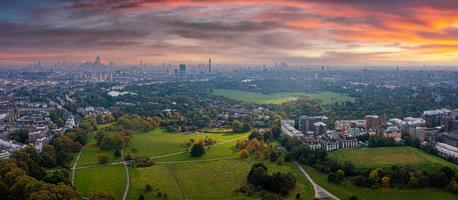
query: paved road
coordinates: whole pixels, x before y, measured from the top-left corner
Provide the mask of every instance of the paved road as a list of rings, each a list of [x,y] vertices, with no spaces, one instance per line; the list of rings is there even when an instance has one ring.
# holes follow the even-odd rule
[[[340,200],[340,199],[329,192],[315,183],[312,179],[299,163],[295,160],[294,159],[294,163],[298,168],[301,172],[308,180],[312,185],[314,189],[315,193],[315,198],[318,199],[326,198],[331,199]]]

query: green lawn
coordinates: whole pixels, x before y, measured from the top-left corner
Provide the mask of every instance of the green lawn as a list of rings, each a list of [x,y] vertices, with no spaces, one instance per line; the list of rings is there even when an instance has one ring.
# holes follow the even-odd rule
[[[191,139],[197,141],[200,139],[211,138],[217,142],[215,143],[220,143],[228,140],[235,139],[235,138],[248,136],[249,133],[240,133],[242,134],[228,133],[173,133],[167,132],[163,129],[156,129],[146,132],[142,132],[132,133],[133,138],[130,145],[126,149],[127,151],[135,156],[158,156],[180,152],[185,152],[187,148],[184,144]],[[230,150],[224,149],[222,151],[228,151]]]
[[[309,166],[304,166],[304,168],[309,174],[316,183],[338,197],[343,200],[349,199],[350,196],[355,195],[359,197],[359,199],[382,200],[428,200],[432,199],[449,200],[458,199],[457,195],[455,195],[445,190],[436,189],[432,188],[412,189],[387,188],[381,189],[372,189],[361,187],[355,186],[348,182],[345,182],[339,185],[328,182],[327,178],[327,174],[321,172]]]
[[[131,176],[131,187],[128,195],[128,199],[136,200],[143,193],[146,199],[155,199],[157,194],[156,189],[167,194],[170,199],[183,199],[178,184],[174,180],[169,169],[168,169],[166,165],[156,165],[151,167],[145,168],[129,168],[129,172]],[[145,192],[145,185],[150,184],[154,189],[150,192]]]
[[[316,99],[321,101],[325,104],[331,104],[337,102],[354,101],[354,98],[348,96],[344,94],[331,92],[307,93],[293,92],[277,93],[269,95],[264,94],[255,92],[251,92],[236,90],[217,89],[213,93],[213,95],[223,96],[229,98],[242,101],[261,104],[279,104],[284,103],[290,101],[296,100],[298,97],[307,96],[312,99]]]
[[[79,160],[78,161],[77,166],[83,166],[87,165],[98,164],[97,156],[100,155],[105,155],[109,158],[107,162],[114,162],[120,160],[120,158],[117,158],[113,157],[113,153],[110,151],[106,151],[100,150],[96,144],[95,135],[94,133],[90,133],[88,137],[88,141],[86,145],[84,146]]]
[[[228,160],[205,162],[170,164],[160,164],[147,168],[142,168],[132,169],[133,178],[131,190],[129,195],[129,199],[135,199],[144,192],[146,199],[154,199],[156,192],[145,193],[144,188],[147,183],[159,188],[160,191],[167,193],[170,199],[183,199],[179,185],[173,177],[174,173],[190,200],[205,199],[260,199],[257,196],[247,197],[233,191],[246,183],[246,175],[250,168],[256,161],[248,160],[233,159]],[[305,200],[313,198],[313,190],[311,186],[294,166],[290,163],[279,165],[267,162],[270,172],[274,171],[291,172],[298,178],[298,182],[296,186],[290,193],[287,199],[293,199],[296,193],[300,192]]]
[[[115,195],[121,200],[123,194],[126,182],[125,177],[125,173],[124,169],[122,165],[114,165],[112,166],[107,166],[90,168],[80,169],[77,170],[75,176],[75,182],[76,190],[80,192],[85,196],[89,196],[91,192],[96,191],[102,191],[111,193]]]
[[[458,171],[458,165],[447,161],[416,148],[402,146],[404,147],[393,147],[371,148],[354,148],[337,150],[329,153],[329,158],[342,162],[345,161],[351,161],[355,166],[361,170],[366,170],[370,168],[380,167],[383,168],[390,168],[393,164],[405,166],[406,165],[410,165],[416,168],[424,170],[433,171],[439,170],[443,166],[448,166]]]

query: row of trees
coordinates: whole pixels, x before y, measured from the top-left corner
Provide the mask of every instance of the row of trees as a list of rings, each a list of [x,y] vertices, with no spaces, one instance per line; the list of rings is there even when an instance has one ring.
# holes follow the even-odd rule
[[[243,158],[248,158],[250,154],[251,155],[255,155],[257,159],[265,159],[270,158],[272,162],[278,159],[279,155],[275,152],[273,147],[270,143],[272,140],[272,136],[271,132],[266,132],[254,131],[248,136],[248,140],[237,140],[236,147],[236,148],[240,150],[240,157]]]
[[[433,187],[440,188],[445,188],[449,189],[453,193],[458,194],[458,173],[452,169],[448,167],[443,167],[438,171],[434,173],[429,173],[425,171],[417,170],[413,168],[409,167],[404,167],[392,166],[391,170],[386,171],[380,168],[369,170],[365,173],[361,173],[351,179],[352,183],[357,186],[373,188],[386,187],[415,188]]]
[[[161,119],[157,117],[151,117],[143,118],[138,115],[134,114],[132,115],[124,115],[118,118],[116,122],[117,125],[127,130],[140,131],[145,131],[158,127],[161,122]]]

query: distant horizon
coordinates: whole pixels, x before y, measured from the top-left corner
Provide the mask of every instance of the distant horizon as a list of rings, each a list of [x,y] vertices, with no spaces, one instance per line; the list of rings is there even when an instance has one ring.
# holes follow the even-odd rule
[[[451,0],[427,0],[405,1],[392,0],[374,1],[355,0],[351,1],[325,0],[321,1],[309,0],[223,0],[219,1],[203,0],[95,0],[91,1],[81,0],[70,1],[52,0],[26,0],[22,1],[6,0],[0,2],[0,64],[5,65],[27,65],[40,61],[44,63],[69,62],[83,62],[99,55],[107,62],[111,61],[119,65],[134,65],[139,63],[141,59],[146,63],[204,63],[209,58],[226,65],[271,65],[276,62],[283,62],[297,66],[317,65],[334,66],[367,66],[373,68],[384,66],[440,66],[458,68],[458,2]]]

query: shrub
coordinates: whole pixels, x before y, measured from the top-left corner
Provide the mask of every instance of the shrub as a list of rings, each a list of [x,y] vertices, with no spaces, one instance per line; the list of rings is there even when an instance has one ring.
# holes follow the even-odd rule
[[[146,184],[148,185],[145,185],[145,191],[148,192],[152,191],[153,188],[152,187],[150,184]]]
[[[279,157],[277,153],[276,152],[272,152],[271,154],[270,152],[269,158],[271,162],[275,162],[278,158]]]
[[[98,155],[97,158],[98,162],[101,164],[106,164],[108,160],[108,156],[101,154],[102,155]]]
[[[205,148],[204,148],[203,144],[197,143],[195,144],[191,147],[191,151],[190,152],[191,156],[198,157],[202,156],[205,152]]]
[[[243,159],[245,159],[249,157],[249,154],[247,150],[245,149],[244,149],[240,151],[240,157]]]
[[[133,163],[135,167],[149,167],[153,165],[154,165],[154,161],[152,160],[148,157],[139,157],[135,158]]]
[[[367,185],[367,180],[364,176],[360,175],[359,175],[355,177],[351,180],[354,185],[361,187],[363,187]]]
[[[130,154],[128,154],[124,156],[124,160],[126,161],[130,161],[133,160],[133,156]]]

